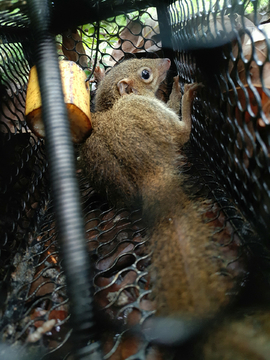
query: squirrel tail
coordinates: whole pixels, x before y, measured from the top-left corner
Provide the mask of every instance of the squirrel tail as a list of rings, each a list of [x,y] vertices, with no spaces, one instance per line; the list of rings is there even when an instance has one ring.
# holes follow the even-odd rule
[[[184,315],[207,316],[218,310],[221,305],[229,301],[227,293],[235,284],[231,277],[222,275],[221,269],[225,267],[222,258],[223,249],[219,244],[212,241],[213,227],[203,221],[202,208],[188,198],[181,185],[178,174],[167,176],[163,173],[160,177],[156,173],[151,182],[150,178],[142,192],[144,216],[150,225],[149,244],[152,254],[150,270],[153,294],[157,307],[157,315],[162,316],[167,316],[175,313]]]

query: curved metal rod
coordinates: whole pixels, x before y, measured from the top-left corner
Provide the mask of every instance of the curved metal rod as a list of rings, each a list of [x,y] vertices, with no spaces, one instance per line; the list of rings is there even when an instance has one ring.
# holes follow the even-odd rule
[[[73,329],[72,342],[74,349],[75,358],[79,360],[102,359],[99,343],[86,344],[95,338],[96,332],[94,320],[92,283],[91,282],[90,260],[87,251],[82,213],[80,202],[80,197],[76,174],[75,160],[74,153],[67,116],[66,106],[63,99],[63,94],[57,54],[54,40],[50,33],[50,0],[28,0],[28,11],[35,40],[33,48],[38,75],[42,100],[42,114],[45,127],[47,154],[55,212],[64,271],[66,276],[67,292],[70,302],[71,325]]]

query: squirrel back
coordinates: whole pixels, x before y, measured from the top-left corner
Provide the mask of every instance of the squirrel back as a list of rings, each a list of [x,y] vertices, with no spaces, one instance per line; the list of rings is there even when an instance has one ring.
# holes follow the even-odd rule
[[[98,88],[95,100],[95,112],[92,116],[92,133],[81,149],[82,168],[86,170],[91,182],[99,191],[106,195],[114,202],[123,203],[128,206],[141,200],[141,190],[144,179],[153,175],[160,169],[166,168],[174,170],[178,155],[179,142],[178,140],[181,128],[179,118],[174,111],[161,101],[154,97],[161,81],[165,79],[170,63],[170,59],[130,59],[116,66],[109,72],[101,82]]]

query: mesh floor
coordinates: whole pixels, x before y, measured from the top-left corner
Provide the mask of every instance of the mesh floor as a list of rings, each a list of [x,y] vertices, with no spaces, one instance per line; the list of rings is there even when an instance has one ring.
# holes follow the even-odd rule
[[[139,359],[158,354],[158,350],[150,346],[146,338],[128,332],[136,324],[142,325],[155,311],[155,305],[151,296],[149,269],[151,255],[147,246],[147,230],[142,220],[140,210],[117,209],[109,206],[108,202],[99,197],[80,174],[80,184],[86,227],[86,232],[89,255],[95,262],[94,279],[96,302],[103,313],[107,314],[108,318],[120,325],[127,328],[119,333],[114,330],[104,332],[102,336],[105,358],[126,358],[135,354]],[[70,335],[68,301],[65,291],[65,279],[61,265],[52,205],[49,205],[40,227],[39,235],[32,240],[25,251],[17,253],[13,261],[14,270],[12,274],[13,289],[8,295],[8,307],[2,317],[2,336],[7,342],[25,345],[28,341],[28,347],[42,347],[46,353],[55,353],[62,359],[68,354],[69,348],[68,340]],[[245,251],[240,240],[243,230],[243,218],[229,202],[221,209],[215,200],[209,200],[204,208],[204,213],[210,225],[214,225],[216,230],[211,240],[225,248],[221,262],[221,282],[223,277],[232,277],[237,286],[237,278],[244,273]],[[202,177],[195,174],[194,188],[200,196],[205,196],[205,184]],[[38,340],[33,334],[47,322],[56,319],[56,323]],[[184,171],[194,172],[187,163]],[[236,285],[229,296],[233,298],[237,289]],[[234,219],[238,221],[238,229],[233,223]],[[208,188],[208,195],[213,193]],[[231,210],[230,216],[225,212]]]

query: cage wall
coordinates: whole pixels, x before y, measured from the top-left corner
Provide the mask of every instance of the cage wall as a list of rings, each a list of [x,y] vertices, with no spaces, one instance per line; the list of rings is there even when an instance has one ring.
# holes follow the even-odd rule
[[[269,259],[268,221],[269,209],[269,75],[269,8],[262,9],[257,2],[230,5],[226,2],[178,1],[172,2],[124,2],[113,6],[107,2],[85,2],[85,9],[80,2],[76,6],[71,2],[56,1],[52,12],[53,26],[59,58],[74,61],[84,69],[91,84],[91,106],[94,111],[95,90],[107,70],[123,59],[151,57],[169,57],[173,63],[165,84],[159,90],[158,96],[164,101],[168,100],[175,75],[179,74],[181,84],[194,82],[203,83],[193,104],[191,138],[179,164],[180,171],[190,176],[186,190],[192,198],[205,202],[202,213],[216,229],[212,239],[213,243],[224,248],[221,263],[220,282],[232,278],[232,298],[240,293],[241,283],[249,282],[250,263],[256,263],[255,284],[262,271],[264,279],[255,289],[268,295]],[[69,317],[69,300],[66,293],[66,281],[61,264],[53,204],[51,200],[44,140],[39,138],[30,131],[24,117],[25,97],[30,67],[35,63],[33,43],[26,7],[20,1],[0,8],[0,69],[1,91],[0,130],[2,155],[0,160],[1,198],[0,220],[1,224],[1,330],[2,342],[25,351],[34,358],[55,359],[72,359],[71,332]],[[234,352],[231,356],[241,359],[244,353],[229,341],[240,334],[246,320],[240,319],[237,330],[232,330],[233,322],[214,329],[207,339],[196,338],[188,351],[181,347],[161,349],[152,343],[142,330],[145,323],[155,312],[155,304],[151,295],[151,277],[148,272],[152,257],[147,244],[147,226],[139,209],[116,208],[96,192],[78,167],[77,174],[80,189],[89,258],[94,262],[93,277],[96,302],[101,309],[106,324],[99,335],[105,359],[146,359],[177,358],[181,353],[194,359],[203,353],[205,358],[213,359],[225,350],[227,342]],[[255,313],[248,324],[254,328],[254,322],[260,321],[260,329],[254,338],[259,338],[268,325],[268,311],[262,314]],[[246,352],[253,350],[257,347],[245,340]],[[221,332],[220,349],[212,344]],[[10,356],[10,347],[2,349],[5,357]],[[131,328],[139,324],[139,331],[134,335]],[[246,303],[240,296],[240,309]],[[121,324],[114,329],[113,323]],[[89,343],[99,340],[90,338]]]

